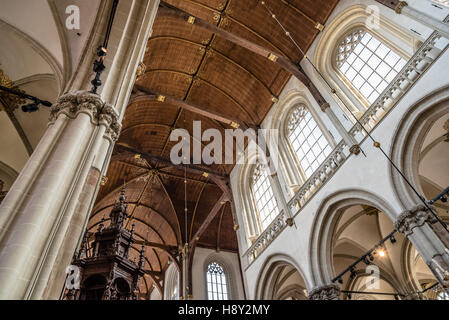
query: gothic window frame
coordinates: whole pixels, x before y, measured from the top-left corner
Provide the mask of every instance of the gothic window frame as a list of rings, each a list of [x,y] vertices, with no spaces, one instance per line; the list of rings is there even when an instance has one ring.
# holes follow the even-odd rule
[[[229,272],[227,272],[227,267],[218,259],[212,259],[205,264],[205,271],[206,295],[206,299],[212,301],[222,301],[231,300],[232,296],[230,283],[231,277],[229,276]],[[212,276],[209,278],[210,270],[211,266],[217,268],[217,267],[221,269],[220,283],[216,282],[208,281],[212,280]],[[210,283],[217,289],[219,284],[221,288],[221,292],[210,291]],[[215,293],[223,298],[226,294],[226,299],[218,299],[210,298],[211,292],[213,297]],[[223,289],[225,289],[226,293],[223,293]],[[224,285],[223,282],[223,276],[224,278]],[[217,280],[217,278],[214,279]]]
[[[284,119],[283,128],[283,137],[288,150],[288,157],[293,160],[296,171],[299,172],[301,183],[305,183],[310,177],[320,166],[326,159],[332,151],[335,146],[335,142],[329,139],[326,133],[326,129],[321,122],[316,116],[311,107],[309,107],[307,103],[300,102],[295,104],[289,108]],[[315,136],[314,132],[317,128],[320,134],[319,138],[314,137],[316,140],[301,160],[300,156],[294,146],[295,142],[290,137],[292,133],[291,122],[291,118],[296,111],[301,108],[306,110],[306,112],[311,116],[303,128],[311,131],[304,135],[304,129],[297,134],[297,138],[302,133],[307,141],[310,136]],[[312,168],[310,175],[307,171],[312,167],[311,163],[306,169],[301,162],[310,152],[314,153],[313,148],[323,138],[327,146],[322,149],[320,145],[320,152],[312,162],[319,161],[315,169]],[[310,129],[309,124],[312,120],[315,125],[312,131]],[[306,141],[298,142],[301,149]],[[302,120],[297,120],[299,125]],[[321,161],[317,160],[321,157]]]
[[[387,41],[381,36],[373,30],[369,30],[364,26],[356,26],[344,32],[336,43],[332,55],[332,66],[339,79],[351,92],[365,108],[369,108],[376,100],[393,80],[406,64],[409,57],[405,56],[396,46]],[[398,57],[396,62],[391,62],[387,60],[395,56]],[[349,52],[348,50],[340,51],[343,46],[351,47]],[[378,42],[375,48],[370,44]],[[363,55],[369,55],[369,58],[364,58]],[[359,51],[352,54],[356,48]],[[357,78],[359,85],[354,82]],[[362,92],[367,89],[370,93]],[[352,41],[347,40],[350,36]]]
[[[336,89],[339,94],[342,101],[335,101],[341,110],[343,116],[351,123],[355,124],[352,114],[359,118],[366,111],[369,106],[360,99],[343,80],[339,75],[334,62],[334,54],[337,46],[344,36],[353,29],[358,28],[367,28],[367,21],[372,21],[372,16],[367,9],[369,5],[360,3],[360,4],[349,5],[340,12],[333,18],[329,20],[315,48],[311,50],[310,55],[315,62],[317,68],[322,74],[331,87]],[[419,43],[425,42],[425,37],[410,33],[409,29],[405,26],[389,19],[389,9],[385,7],[380,6],[377,28],[369,28],[370,32],[406,60],[409,60],[419,47]],[[326,85],[324,80],[318,78],[322,85]]]
[[[269,214],[270,219],[268,223],[263,223],[268,219],[267,215],[264,219],[261,214],[260,209],[257,204],[256,194],[261,186],[259,186],[258,190],[254,190],[254,180],[256,173],[257,175],[258,166],[264,166],[264,164],[258,161],[257,163],[253,165],[250,172],[251,174],[249,181],[250,194],[249,196],[254,215],[257,221],[258,230],[258,234],[262,233],[273,221],[281,211],[280,204],[279,204],[272,184],[272,180],[267,168],[263,168],[266,176],[265,181],[261,184],[268,183],[268,188],[263,192],[261,196],[264,197],[266,193],[271,190],[272,196],[266,201],[262,207],[264,210],[269,203],[269,202],[274,201],[275,207]],[[272,216],[273,210],[277,211]]]

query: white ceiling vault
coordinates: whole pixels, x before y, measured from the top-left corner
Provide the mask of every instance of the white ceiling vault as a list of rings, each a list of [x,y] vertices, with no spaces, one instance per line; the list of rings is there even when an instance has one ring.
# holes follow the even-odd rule
[[[101,0],[2,0],[0,14],[0,70],[20,89],[43,100],[54,102],[64,89],[74,72],[90,35],[93,27]],[[19,106],[11,112],[0,111],[0,143],[2,147],[0,154],[0,179],[5,181],[4,189],[9,189],[15,171],[16,175],[21,170],[44,133],[47,127],[49,113],[48,108],[41,107],[39,111],[31,114],[23,113]],[[80,29],[70,30],[66,26],[66,20],[69,16],[65,10],[70,5],[77,5],[80,10]]]

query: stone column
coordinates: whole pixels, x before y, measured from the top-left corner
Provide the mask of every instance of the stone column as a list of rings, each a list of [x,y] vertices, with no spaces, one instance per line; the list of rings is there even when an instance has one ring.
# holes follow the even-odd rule
[[[329,104],[330,103],[325,103],[319,107],[321,108],[321,109],[328,117],[339,133],[342,137],[345,142],[348,146],[351,153],[356,155],[360,154],[360,148],[357,142],[354,137],[349,134],[335,114],[332,110]]]
[[[449,251],[446,245],[448,238],[448,234],[444,229],[440,231],[440,224],[426,206],[422,204],[414,206],[411,210],[404,211],[395,222],[395,228],[406,236],[412,243],[442,286],[448,291],[449,285]]]
[[[270,175],[271,187],[272,185],[273,189],[274,196],[280,206],[279,210],[283,210],[286,218],[286,221],[287,225],[292,226],[294,225],[294,220],[291,212],[287,202],[285,198],[279,178],[276,171]]]
[[[12,299],[39,298],[35,290],[46,283],[46,279],[42,275],[51,271],[57,254],[66,234],[71,226],[70,222],[76,208],[82,198],[82,189],[89,177],[90,169],[104,136],[113,141],[117,139],[120,129],[118,115],[111,105],[105,104],[99,96],[85,91],[80,91],[62,95],[52,107],[50,127],[11,189],[1,206],[0,271],[0,299]]]
[[[394,10],[398,14],[402,14],[425,25],[434,30],[438,31],[440,34],[449,39],[449,25],[432,17],[425,13],[410,7],[406,1],[392,0],[376,0],[376,1],[385,5]]]
[[[340,296],[341,292],[339,286],[334,284],[328,284],[330,285],[326,285],[314,288],[308,295],[308,299],[311,300],[340,300]]]

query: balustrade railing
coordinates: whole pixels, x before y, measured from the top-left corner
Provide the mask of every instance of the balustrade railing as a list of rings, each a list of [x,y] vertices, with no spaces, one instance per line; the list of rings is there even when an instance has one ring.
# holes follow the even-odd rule
[[[372,105],[366,111],[359,120],[366,130],[371,132],[380,121],[401,99],[409,90],[422,76],[429,68],[441,55],[447,48],[447,42],[442,49],[436,48],[436,44],[441,38],[438,32],[434,32],[423,44]],[[356,138],[359,134],[366,135],[366,132],[361,128],[360,124],[355,124],[349,132]]]

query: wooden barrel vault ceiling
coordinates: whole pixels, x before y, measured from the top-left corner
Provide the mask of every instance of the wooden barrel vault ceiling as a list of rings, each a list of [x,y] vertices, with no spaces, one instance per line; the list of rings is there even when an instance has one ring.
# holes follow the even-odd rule
[[[201,247],[238,252],[232,204],[225,201],[229,195],[229,175],[233,165],[205,165],[175,166],[170,161],[170,149],[177,142],[170,142],[169,135],[174,128],[185,128],[192,134],[192,121],[201,121],[202,128],[230,129],[237,123],[242,127],[258,127],[292,75],[274,61],[253,52],[212,31],[214,27],[245,40],[247,44],[261,47],[296,64],[303,58],[287,36],[258,0],[168,0],[161,2],[143,60],[146,70],[137,79],[123,122],[123,129],[114,150],[107,174],[108,181],[100,189],[88,226],[88,232],[94,232],[103,217],[107,218],[125,182],[130,222],[135,224],[136,236],[141,241],[135,244],[135,256],[142,242],[146,242],[146,267],[148,274],[139,286],[142,294],[149,294],[153,287],[163,290],[163,272],[178,254],[178,249],[186,240],[184,213],[184,169],[187,176],[187,238]],[[272,0],[264,2],[283,24],[304,51],[308,49],[319,32],[317,25],[324,25],[339,0]],[[206,23],[213,28],[202,28],[194,21]]]

